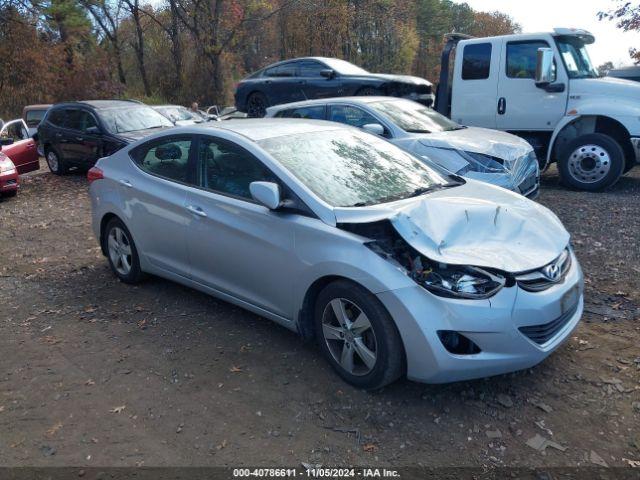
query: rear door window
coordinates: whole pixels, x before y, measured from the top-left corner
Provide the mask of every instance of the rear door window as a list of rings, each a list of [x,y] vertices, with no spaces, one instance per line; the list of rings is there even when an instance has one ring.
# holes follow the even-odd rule
[[[473,44],[465,45],[463,51],[462,78],[464,80],[478,80],[489,79],[490,73],[492,47],[492,43],[480,43],[478,44]]]
[[[294,77],[296,74],[296,66],[297,62],[288,63],[269,68],[265,70],[264,75],[268,77]]]
[[[320,105],[318,106],[311,106],[285,110],[277,113],[277,117],[294,118],[311,119],[324,120],[326,116],[325,115],[325,105]]]
[[[90,112],[83,110],[77,109],[67,110],[67,121],[66,126],[71,129],[84,132],[91,127],[97,127],[96,121],[94,117]]]
[[[51,111],[47,117],[47,120],[53,125],[59,127],[64,127],[66,123],[66,110],[62,109]]]

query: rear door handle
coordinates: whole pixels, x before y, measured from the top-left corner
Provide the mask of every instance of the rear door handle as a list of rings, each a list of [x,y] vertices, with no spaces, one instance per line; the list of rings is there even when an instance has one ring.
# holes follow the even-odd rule
[[[207,217],[207,214],[199,207],[191,205],[190,205],[185,208],[189,211],[189,212],[195,215],[202,217]]]
[[[120,185],[130,188],[134,187],[133,186],[132,183],[127,180],[123,179],[122,179],[120,180],[119,181]]]

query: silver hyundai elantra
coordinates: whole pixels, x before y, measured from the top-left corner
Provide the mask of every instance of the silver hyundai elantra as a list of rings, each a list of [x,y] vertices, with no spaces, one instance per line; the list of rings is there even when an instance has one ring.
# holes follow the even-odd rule
[[[94,231],[115,275],[125,283],[138,283],[148,272],[214,295],[277,322],[307,338],[315,337],[325,357],[343,379],[359,388],[378,388],[404,375],[413,380],[438,383],[488,376],[530,367],[541,361],[566,340],[579,322],[583,309],[583,276],[566,231],[556,216],[544,207],[505,189],[453,175],[426,164],[411,154],[374,135],[336,123],[282,119],[244,120],[164,130],[99,161],[89,172]]]

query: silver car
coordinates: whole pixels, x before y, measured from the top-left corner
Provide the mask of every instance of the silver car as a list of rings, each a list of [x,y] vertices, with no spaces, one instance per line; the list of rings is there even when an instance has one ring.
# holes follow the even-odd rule
[[[497,185],[522,194],[534,200],[539,194],[539,165],[534,151],[530,144],[519,137],[505,132],[475,127],[463,127],[430,108],[410,100],[390,97],[344,97],[304,101],[267,108],[267,117],[323,119],[358,127],[382,137],[422,158],[430,160],[450,171],[459,175]]]
[[[100,160],[89,172],[94,232],[115,275],[125,283],[137,283],[147,273],[164,277],[208,293],[270,319],[306,337],[315,337],[324,355],[342,378],[360,388],[378,388],[404,375],[413,380],[438,383],[481,377],[527,368],[540,362],[567,339],[578,323],[583,310],[583,277],[566,231],[557,217],[546,208],[505,189],[452,175],[436,167],[430,167],[411,154],[374,135],[337,123],[282,119],[232,121],[162,131]]]

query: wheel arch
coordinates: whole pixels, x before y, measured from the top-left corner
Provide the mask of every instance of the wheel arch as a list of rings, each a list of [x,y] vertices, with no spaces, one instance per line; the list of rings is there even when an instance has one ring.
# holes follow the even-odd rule
[[[551,139],[550,146],[547,153],[547,162],[549,163],[558,159],[562,154],[563,150],[571,141],[580,136],[592,133],[598,133],[605,134],[611,137],[620,144],[625,155],[626,168],[625,171],[635,164],[635,154],[631,140],[631,136],[627,128],[619,121],[611,117],[603,115],[581,115],[576,117],[567,117],[557,126]]]
[[[108,212],[103,215],[100,222],[99,237],[101,250],[104,256],[107,256],[106,246],[104,241],[105,235],[105,229],[107,225],[113,218],[117,218],[119,220],[124,223],[122,219],[119,216],[112,212]]]

